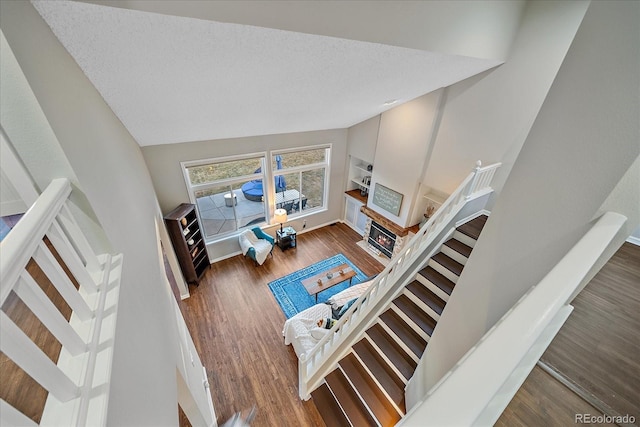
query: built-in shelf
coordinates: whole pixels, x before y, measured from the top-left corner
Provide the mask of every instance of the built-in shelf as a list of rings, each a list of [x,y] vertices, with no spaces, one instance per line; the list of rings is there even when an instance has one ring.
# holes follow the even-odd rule
[[[346,190],[359,190],[366,195],[369,193],[373,165],[355,157],[351,156],[349,165],[348,184]]]
[[[360,170],[362,173],[366,175],[370,175],[372,173],[367,168],[368,165],[362,164],[354,164],[354,168]]]
[[[345,192],[345,194],[361,202],[361,203],[366,205],[368,198],[368,196],[363,196],[360,192],[359,190],[350,190]]]
[[[351,181],[360,187],[366,188],[368,191],[371,185],[367,184],[363,181],[364,177],[360,177],[356,178],[352,178]]]
[[[448,196],[444,194],[431,191],[423,196],[427,201],[426,207],[425,218],[432,216],[442,205],[444,203]]]
[[[428,193],[423,196],[423,197],[428,200],[441,205],[446,199],[447,198],[443,196],[438,194],[432,193]]]

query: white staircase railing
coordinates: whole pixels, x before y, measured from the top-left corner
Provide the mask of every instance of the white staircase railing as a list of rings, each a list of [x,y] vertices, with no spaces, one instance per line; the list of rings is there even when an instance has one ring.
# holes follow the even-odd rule
[[[483,168],[478,160],[474,170],[451,195],[403,249],[375,279],[369,288],[336,323],[332,329],[334,333],[328,334],[310,351],[299,357],[299,395],[301,399],[308,399],[311,392],[321,384],[323,379],[335,366],[342,356],[341,350],[351,345],[351,340],[359,330],[358,325],[372,318],[374,309],[393,292],[400,278],[413,263],[432,243],[468,201],[492,192],[490,185],[496,170],[502,163],[497,163]]]
[[[605,252],[628,218],[618,214],[609,212],[604,214],[584,236],[540,282],[529,290],[460,360],[401,421],[397,426],[447,426],[493,425],[497,420],[564,323],[573,309],[570,303],[575,295],[585,284],[586,278]]]
[[[62,345],[57,364],[23,331],[5,311],[0,311],[0,350],[49,393],[40,420],[40,425],[105,425],[109,390],[113,343],[116,321],[122,259],[121,255],[104,255],[96,256],[68,208],[68,198],[71,193],[71,185],[67,179],[55,179],[45,190],[0,244],[0,306],[10,305],[16,295]],[[68,320],[57,308],[27,267],[31,260],[35,262],[72,311]],[[0,425],[37,425],[31,418],[4,400],[0,400]]]

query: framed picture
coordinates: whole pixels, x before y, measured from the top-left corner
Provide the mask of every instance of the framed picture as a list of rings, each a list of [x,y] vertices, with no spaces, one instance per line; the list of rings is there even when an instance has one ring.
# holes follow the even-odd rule
[[[384,186],[376,182],[374,189],[372,203],[377,206],[391,213],[396,216],[398,216],[400,211],[403,198],[403,194],[399,193]]]

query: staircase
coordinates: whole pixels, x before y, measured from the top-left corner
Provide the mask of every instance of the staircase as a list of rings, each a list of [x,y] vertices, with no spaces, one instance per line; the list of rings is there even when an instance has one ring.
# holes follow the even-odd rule
[[[429,259],[426,265],[404,289],[403,293],[393,300],[345,357],[338,363],[338,367],[325,377],[325,382],[311,394],[318,409],[328,426],[393,426],[406,414],[404,389],[416,368],[476,241],[488,217],[482,215],[457,228],[452,237],[442,245],[439,252]]]

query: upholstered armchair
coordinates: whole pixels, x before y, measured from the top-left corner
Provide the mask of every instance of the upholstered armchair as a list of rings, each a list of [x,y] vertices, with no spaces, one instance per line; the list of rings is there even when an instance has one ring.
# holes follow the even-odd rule
[[[272,251],[275,244],[273,237],[263,232],[260,227],[256,227],[243,231],[239,236],[239,242],[244,256],[253,259],[257,265],[262,265],[265,261],[269,254],[272,254]]]

